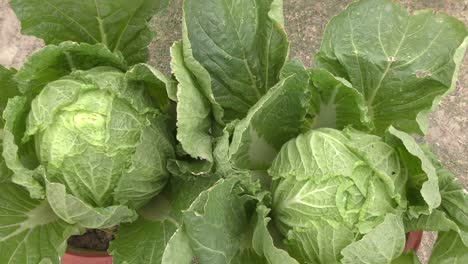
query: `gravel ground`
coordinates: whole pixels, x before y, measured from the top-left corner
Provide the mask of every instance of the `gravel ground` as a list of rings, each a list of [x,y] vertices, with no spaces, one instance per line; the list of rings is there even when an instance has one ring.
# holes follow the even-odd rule
[[[468,185],[468,122],[468,90],[464,89],[468,83],[468,57],[466,55],[461,69],[456,91],[444,99],[439,108],[430,116],[431,127],[426,138],[443,163],[456,175],[467,189]],[[318,49],[324,28],[328,20],[346,6],[351,0],[284,0],[286,28],[292,44],[290,56],[301,59],[309,65],[313,64],[313,55]],[[22,36],[19,31],[19,23],[8,5],[7,0],[0,0],[0,64],[17,68],[21,65],[29,54],[43,46],[42,42],[34,37]],[[151,54],[150,63],[169,74],[169,49],[173,42],[180,38],[181,0],[172,0],[170,7],[150,23],[158,35],[150,46]],[[400,2],[410,10],[429,8],[444,11],[458,18],[468,24],[468,0],[401,0]],[[421,248],[418,253],[423,263],[427,261],[436,234],[425,233]]]

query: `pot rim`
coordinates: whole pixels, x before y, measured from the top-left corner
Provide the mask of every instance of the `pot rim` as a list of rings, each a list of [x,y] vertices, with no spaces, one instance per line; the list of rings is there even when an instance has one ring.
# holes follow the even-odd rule
[[[84,249],[78,248],[70,247],[66,249],[65,255],[67,255],[80,257],[89,258],[112,258],[112,256],[106,251],[101,251]]]

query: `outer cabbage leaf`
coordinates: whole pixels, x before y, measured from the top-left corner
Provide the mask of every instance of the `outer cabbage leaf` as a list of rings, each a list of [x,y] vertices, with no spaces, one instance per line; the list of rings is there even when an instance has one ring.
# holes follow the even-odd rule
[[[103,207],[96,207],[84,202],[80,199],[67,193],[64,185],[59,183],[53,183],[46,181],[46,197],[51,207],[55,214],[69,224],[77,224],[82,227],[98,229],[103,228],[109,228],[124,222],[131,222],[137,219],[137,215],[135,211],[123,205],[119,205]]]
[[[296,137],[302,130],[303,125],[306,121],[306,115],[309,114],[309,108],[314,108],[313,101],[311,97],[316,96],[312,87],[309,86],[309,77],[308,73],[304,67],[300,65],[286,65],[284,71],[288,71],[279,83],[269,90],[249,111],[246,117],[236,125],[229,151],[229,159],[235,167],[243,169],[264,170],[269,168],[272,161],[281,148],[283,144],[292,138]]]
[[[414,229],[438,231],[456,231],[464,243],[468,248],[468,195],[461,184],[458,182],[457,178],[446,169],[442,165],[437,159],[435,155],[431,153],[427,145],[422,145],[423,149],[428,157],[436,168],[440,190],[441,199],[441,204],[430,216],[421,216],[416,219],[412,219],[410,228]]]
[[[17,83],[13,79],[14,74],[16,73],[16,69],[7,69],[0,65],[0,153],[4,152],[3,151],[3,132],[4,120],[2,115],[5,108],[9,99],[19,94],[17,87]],[[10,171],[7,167],[4,160],[0,154],[0,183],[9,179],[11,175]]]
[[[215,170],[221,177],[226,178],[230,176],[231,174],[235,174],[237,170],[233,167],[231,162],[229,158],[229,151],[231,136],[238,122],[239,121],[233,121],[226,126],[223,130],[222,135],[216,138],[214,151],[213,154],[215,161]]]
[[[7,69],[0,65],[0,127],[3,128],[4,124],[3,118],[1,116],[7,104],[9,98],[11,98],[19,94],[18,87],[17,89],[17,84],[14,80],[13,77],[17,70],[13,69]]]
[[[60,258],[65,252],[67,246],[66,242],[69,236],[79,234],[80,230],[75,226],[67,224],[54,214],[47,201],[31,199],[26,191],[19,186],[11,183],[1,183],[0,188],[0,229],[0,263],[49,263],[60,264]]]
[[[429,264],[460,264],[468,262],[468,248],[463,242],[458,233],[452,231],[447,232],[439,232],[438,237],[434,246],[429,262]]]
[[[257,216],[257,222],[254,230],[253,239],[253,247],[256,253],[261,256],[263,255],[267,261],[264,263],[275,264],[299,264],[296,260],[291,257],[287,252],[282,249],[277,248],[274,243],[272,236],[270,235],[268,225],[271,219],[268,216],[270,209],[263,205],[259,205],[256,210]]]
[[[392,260],[400,256],[403,252],[406,240],[403,222],[400,216],[390,214],[386,216],[384,221],[370,232],[364,235],[362,239],[351,244],[342,250],[341,252],[343,256],[342,263],[346,264],[357,263],[389,264],[393,261]]]
[[[194,255],[190,246],[190,241],[182,227],[181,226],[174,234],[171,238],[164,252],[161,264],[162,263],[164,264],[177,263],[192,263],[194,259]]]
[[[13,172],[11,180],[15,183],[24,187],[29,191],[31,197],[37,199],[45,199],[45,191],[43,186],[39,180],[40,176],[43,172],[43,169],[40,165],[38,168],[38,162],[35,153],[35,148],[33,144],[29,143],[21,143],[21,139],[18,139],[17,135],[24,133],[25,125],[23,123],[26,119],[30,105],[30,100],[22,95],[9,100],[7,107],[2,115],[6,121],[3,133],[3,150],[2,154],[6,165]]]
[[[326,29],[320,51],[316,58],[317,65],[327,69],[337,76],[347,79],[363,96],[377,134],[383,135],[389,125],[409,133],[421,133],[427,126],[423,120],[431,107],[439,102],[441,96],[451,91],[455,86],[457,71],[467,45],[467,29],[463,23],[443,13],[435,13],[430,10],[419,11],[410,16],[405,9],[389,0],[363,0],[349,5],[346,10],[331,20]]]
[[[84,44],[80,44],[68,41],[55,45],[49,45],[35,53],[28,59],[15,76],[15,80],[19,83],[19,90],[23,93],[32,92],[37,93],[48,83],[61,78],[69,74],[75,70],[88,70],[97,66],[109,66],[124,70],[126,69],[126,64],[122,56],[116,53],[112,53],[108,48],[101,44],[94,45]]]
[[[152,201],[139,211],[140,216],[138,220],[132,223],[126,224],[121,224],[115,240],[111,242],[109,251],[113,256],[114,263],[141,264],[139,263],[157,264],[162,263],[163,254],[170,254],[169,263],[190,263],[192,258],[189,251],[186,253],[184,249],[181,245],[184,238],[184,233],[180,230],[176,235],[175,231],[182,225],[182,211],[188,208],[201,192],[208,188],[216,181],[216,176],[210,177],[181,179],[177,177],[172,177],[171,182],[163,193],[153,199]],[[165,249],[171,239],[171,245],[178,245],[173,248],[169,247]],[[175,250],[174,256],[168,251]],[[187,262],[179,259],[186,257]],[[152,251],[152,255],[147,253]],[[190,250],[189,246],[186,250]]]
[[[168,0],[135,0],[131,1],[121,0],[108,1],[94,0],[84,0],[80,1],[68,0],[10,0],[10,4],[21,22],[22,33],[36,36],[43,39],[46,44],[58,44],[64,41],[72,41],[93,44],[101,43],[113,51],[118,51],[122,52],[130,64],[147,61],[148,55],[147,47],[151,41],[154,35],[150,30],[147,24],[152,15],[167,5]]]
[[[179,83],[177,89],[176,99],[177,101],[177,138],[183,148],[191,157],[203,159],[210,163],[213,163],[212,150],[212,137],[211,133],[212,121],[212,108],[210,102],[205,95],[200,89],[202,80],[204,76],[203,74],[197,75],[192,74],[187,68],[184,56],[184,51],[181,43],[175,43],[171,49],[171,57],[172,55],[171,67],[174,74]]]
[[[426,152],[436,166],[439,182],[440,192],[442,200],[439,209],[444,211],[448,217],[450,219],[454,221],[460,229],[459,233],[466,246],[468,247],[468,194],[455,176],[442,166],[442,164],[437,160],[435,156],[426,149]]]
[[[394,147],[398,151],[403,173],[407,173],[407,198],[410,206],[409,213],[414,216],[417,216],[422,213],[427,214],[431,213],[433,209],[439,207],[441,200],[437,173],[433,163],[425,153],[423,148],[415,140],[412,136],[391,126],[387,131],[386,142]]]
[[[193,202],[189,209],[183,212],[184,223],[176,235],[169,241],[168,249],[173,249],[179,246],[183,248],[187,258],[192,255],[200,263],[252,264],[256,263],[275,264],[298,264],[286,252],[275,247],[267,229],[267,224],[269,220],[266,216],[268,210],[263,206],[259,206],[256,215],[255,208],[257,203],[264,198],[262,193],[252,195],[248,194],[251,190],[259,189],[248,179],[249,175],[232,175],[227,179],[222,179],[209,189],[201,193],[199,197]],[[172,259],[181,259],[177,251],[171,250],[164,258],[167,262],[162,262],[166,264],[173,263]]]
[[[161,73],[160,71],[147,64],[136,64],[126,72],[126,79],[134,85],[141,85],[145,86],[148,94],[155,102],[159,109],[165,112],[168,111],[169,105],[170,105],[168,93],[175,89],[176,83],[175,81]]]
[[[10,180],[11,174],[12,174],[11,172],[6,165],[6,164],[2,156],[0,156],[0,184],[9,180]],[[3,151],[3,130],[0,130],[0,153],[4,152]]]
[[[369,130],[372,125],[369,115],[369,111],[367,106],[361,93],[354,89],[349,82],[342,78],[334,76],[325,69],[311,69],[310,71],[311,79],[314,85],[318,90],[320,104],[317,115],[311,125],[311,128],[316,128],[327,127],[331,128],[342,129],[350,125],[357,129],[364,130]]]
[[[244,206],[250,199],[236,195],[235,188],[239,181],[238,177],[233,177],[226,179],[222,179],[211,188],[200,195],[184,213],[184,226],[186,233],[190,240],[190,245],[195,256],[200,263],[232,263],[239,255],[245,247],[248,251],[251,239],[245,231],[249,229],[250,223],[247,213]]]
[[[460,230],[456,223],[448,218],[446,213],[440,210],[436,209],[429,215],[422,215],[417,218],[411,218],[409,215],[404,218],[405,229],[407,232],[412,231],[422,230],[427,231],[450,231],[452,230],[457,232]]]
[[[193,56],[208,73],[211,79],[209,84],[204,84],[204,89],[212,91],[214,98],[224,110],[224,121],[230,121],[244,117],[249,109],[279,80],[279,72],[286,60],[288,53],[289,45],[283,27],[282,0],[249,0],[235,1],[231,0],[223,1],[200,0],[200,1],[184,1],[184,50],[188,44]],[[192,67],[188,68],[193,71]]]
[[[288,251],[301,263],[321,263],[338,264],[342,257],[340,253],[345,247],[355,241],[355,235],[347,225],[339,223],[331,224],[325,221],[316,221],[307,229],[300,229],[292,230],[288,233],[287,240]]]

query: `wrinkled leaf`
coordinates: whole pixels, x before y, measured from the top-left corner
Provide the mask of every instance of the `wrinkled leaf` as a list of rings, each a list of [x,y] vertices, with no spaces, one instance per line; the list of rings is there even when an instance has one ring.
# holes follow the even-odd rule
[[[176,43],[171,49],[171,54],[172,58],[171,65],[172,70],[176,78],[179,83],[177,89],[177,139],[180,141],[184,151],[194,158],[200,158],[213,163],[212,150],[212,139],[211,132],[212,120],[210,103],[199,89],[200,84],[198,80],[187,68],[184,59],[183,51],[181,43]]]
[[[118,205],[106,207],[94,207],[84,202],[78,198],[72,195],[67,193],[64,185],[59,183],[53,183],[46,181],[46,197],[56,215],[68,223],[73,224],[78,224],[83,227],[90,228],[109,228],[121,223],[134,221],[137,217],[137,215],[135,211],[123,205]]]
[[[121,224],[115,240],[111,242],[111,246],[109,251],[113,256],[114,263],[122,263],[135,264],[146,263],[150,264],[171,263],[185,263],[181,260],[185,258],[191,260],[190,248],[179,246],[183,244],[184,239],[182,231],[175,232],[182,224],[182,210],[187,209],[202,191],[210,187],[215,181],[217,177],[211,177],[182,179],[173,177],[163,193],[156,197],[138,212],[140,216],[138,220],[132,223]],[[163,262],[163,254],[170,256],[165,258],[175,262]],[[139,240],[139,244],[134,242]],[[149,255],[148,252],[154,252]],[[191,264],[188,260],[187,264]]]
[[[317,89],[320,97],[320,104],[317,115],[311,125],[312,128],[317,128],[326,127],[340,129],[350,125],[357,129],[364,130],[369,130],[372,125],[369,118],[369,110],[365,104],[363,96],[347,81],[339,77],[334,76],[326,70],[322,69],[311,69],[310,72],[312,82]]]
[[[19,94],[19,93],[16,82],[14,81],[13,77],[17,70],[13,69],[9,69],[4,67],[0,65],[0,127],[3,128],[4,124],[4,122],[2,116],[3,112],[6,107],[9,98],[11,98]]]
[[[231,175],[228,179],[222,179],[209,189],[201,193],[188,210],[184,211],[184,223],[183,230],[189,241],[190,247],[196,260],[200,263],[251,264],[264,264],[286,263],[297,264],[294,260],[290,258],[286,252],[275,247],[267,229],[268,219],[266,215],[268,211],[265,207],[260,207],[255,215],[255,206],[262,198],[263,194],[250,195],[246,193],[254,194],[258,187],[249,180],[250,174]]]
[[[272,161],[284,143],[295,137],[300,133],[308,111],[313,92],[311,87],[309,87],[309,76],[304,67],[292,71],[274,87],[269,90],[249,111],[246,117],[237,124],[234,131],[232,142],[229,149],[231,161],[235,167],[243,169],[261,170],[265,170],[269,168]]]
[[[398,150],[400,161],[403,168],[402,172],[407,174],[407,191],[410,208],[410,214],[417,215],[421,213],[429,213],[440,205],[441,201],[441,197],[439,189],[438,178],[436,170],[433,164],[424,151],[418,144],[412,136],[391,126],[387,131],[386,142],[394,147]]]
[[[432,252],[431,256],[429,260],[429,264],[462,264],[468,262],[468,248],[463,242],[457,233],[453,231],[447,232],[439,232],[438,237],[434,246]]]
[[[250,225],[248,216],[244,206],[247,201],[234,193],[235,186],[239,183],[239,179],[235,177],[227,178],[219,181],[210,189],[201,193],[188,210],[185,211],[183,216],[186,233],[190,240],[190,245],[196,257],[200,263],[230,263],[243,247],[248,247],[245,243],[250,243],[246,232]]]
[[[99,43],[105,45],[109,50],[122,52],[130,64],[147,61],[148,55],[147,47],[151,41],[154,35],[150,30],[147,23],[154,14],[167,5],[168,0],[135,0],[131,1],[121,0],[108,1],[96,0],[83,0],[79,1],[69,0],[11,0],[10,4],[21,22],[22,33],[42,38],[46,44],[58,44],[64,41],[72,41],[82,43],[95,44]]]
[[[211,90],[215,99],[224,110],[224,122],[244,117],[249,109],[258,101],[263,94],[279,80],[279,72],[285,61],[288,54],[289,45],[283,27],[282,0],[248,0],[236,1],[232,0],[222,1],[200,0],[200,1],[184,1],[184,50],[186,45],[190,45],[193,56],[208,73],[211,78],[211,82],[204,85],[206,90]]]
[[[267,216],[270,211],[265,205],[261,205],[257,207],[257,223],[254,230],[253,239],[253,247],[256,253],[261,256],[264,256],[266,260],[266,263],[273,264],[299,264],[296,260],[291,257],[285,250],[277,248],[274,243],[273,239],[269,232],[268,225],[271,219]]]
[[[427,128],[419,114],[427,115],[427,111],[440,101],[440,97],[454,89],[458,69],[468,42],[463,40],[467,37],[467,29],[463,23],[444,13],[435,13],[430,10],[419,11],[411,15],[402,7],[389,0],[364,0],[350,4],[345,11],[335,17],[328,23],[320,51],[316,58],[317,65],[327,69],[337,76],[347,79],[363,96],[377,134],[383,135],[387,127],[391,125],[407,133],[420,133]]]
[[[342,257],[340,253],[343,249],[355,240],[355,234],[344,224],[338,224],[332,225],[324,221],[316,221],[309,229],[303,229],[293,230],[288,233],[287,243],[288,248],[292,255],[302,263],[338,263]]]
[[[74,70],[87,70],[99,66],[111,66],[122,70],[126,70],[126,63],[121,55],[111,52],[108,48],[101,44],[93,45],[76,43],[67,41],[56,45],[49,45],[35,53],[28,59],[18,72],[14,79],[19,83],[19,90],[24,93],[32,91],[37,93],[47,84],[52,81],[59,79],[69,74]]]
[[[385,218],[384,222],[368,233],[364,235],[362,239],[351,244],[342,250],[343,260],[342,258],[342,263],[346,264],[357,263],[389,264],[396,258],[402,254],[406,240],[404,226],[401,217],[389,214]]]
[[[194,258],[192,250],[190,247],[190,241],[183,229],[178,229],[171,238],[164,252],[161,264],[182,263],[191,264]]]
[[[126,79],[133,83],[132,85],[140,84],[145,86],[148,93],[155,102],[159,109],[166,112],[169,105],[169,99],[168,95],[169,91],[174,90],[176,85],[175,81],[166,76],[158,70],[147,64],[136,64],[126,72]]]
[[[25,127],[24,122],[26,119],[30,105],[30,99],[23,96],[10,99],[3,115],[6,121],[3,133],[3,152],[2,154],[6,165],[13,173],[11,180],[15,183],[24,187],[29,191],[31,197],[35,199],[45,199],[45,191],[43,186],[38,180],[43,170],[43,167],[38,167],[38,163],[36,158],[34,145],[29,143],[23,143],[15,136],[18,135],[24,134]]]
[[[65,252],[67,246],[66,242],[69,236],[79,234],[80,230],[76,227],[68,224],[54,214],[47,201],[31,199],[26,191],[19,186],[11,183],[1,183],[0,188],[0,228],[0,263],[49,263],[60,264],[60,258]]]

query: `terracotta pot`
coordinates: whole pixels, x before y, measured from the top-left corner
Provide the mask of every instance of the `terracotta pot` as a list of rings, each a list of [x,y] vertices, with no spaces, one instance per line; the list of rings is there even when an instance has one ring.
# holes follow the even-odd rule
[[[110,256],[107,252],[91,251],[82,250],[76,249],[68,249],[64,256],[62,257],[61,262],[63,264],[112,264],[112,256]]]
[[[418,250],[421,243],[422,238],[423,234],[423,231],[414,231],[410,232],[406,235],[407,239],[406,244],[404,250],[404,252],[408,252],[412,250],[413,250],[416,252]]]

